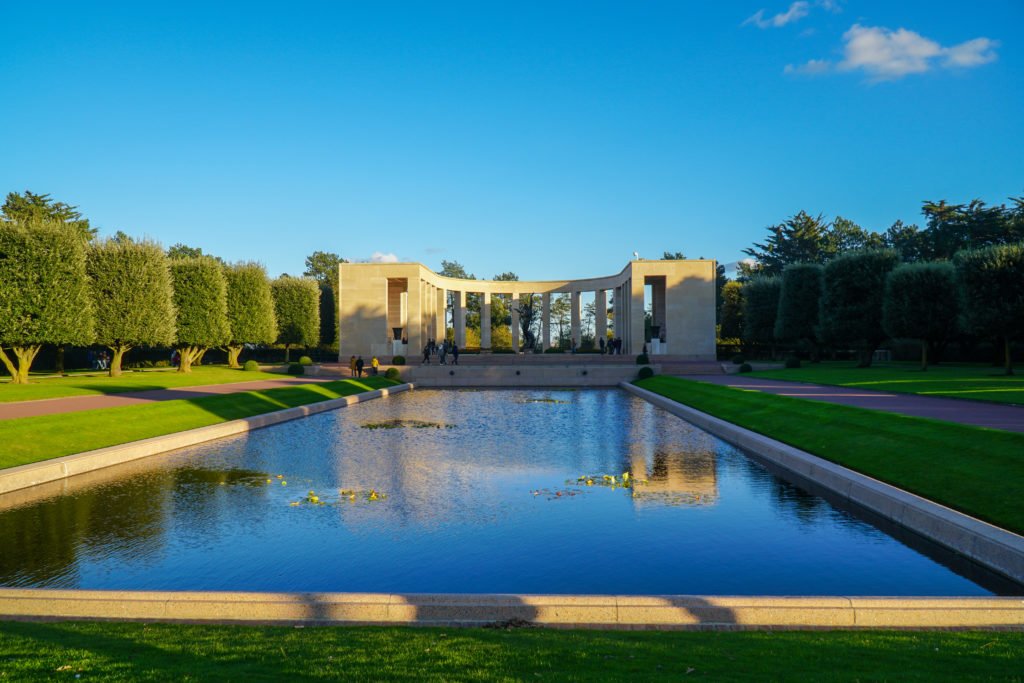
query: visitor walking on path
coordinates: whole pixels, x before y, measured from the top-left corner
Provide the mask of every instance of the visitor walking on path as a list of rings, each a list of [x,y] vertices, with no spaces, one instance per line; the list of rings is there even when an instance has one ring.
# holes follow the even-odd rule
[[[364,361],[360,355],[356,361],[356,376],[361,378],[362,376],[364,365]]]
[[[379,361],[377,357],[373,356],[371,360],[371,376],[378,376]]]
[[[453,343],[452,348],[453,365],[458,365],[459,350],[458,345]]]
[[[357,366],[356,355],[351,355],[349,364],[350,370],[350,376],[355,377],[356,375]]]
[[[423,357],[421,365],[427,364],[425,365],[430,365],[430,355],[431,351],[429,342],[425,346],[423,352]]]
[[[439,365],[446,365],[447,345],[447,341],[443,341],[439,349]]]

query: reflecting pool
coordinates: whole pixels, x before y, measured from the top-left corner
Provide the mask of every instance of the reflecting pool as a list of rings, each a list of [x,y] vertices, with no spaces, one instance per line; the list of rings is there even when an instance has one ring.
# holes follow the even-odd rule
[[[781,479],[733,447],[617,388],[571,391],[521,390],[440,391],[418,390],[161,456],[72,481],[48,497],[0,496],[0,585],[105,589],[648,594],[903,595],[980,595],[1020,591],[903,533],[899,541],[860,513],[840,508]]]

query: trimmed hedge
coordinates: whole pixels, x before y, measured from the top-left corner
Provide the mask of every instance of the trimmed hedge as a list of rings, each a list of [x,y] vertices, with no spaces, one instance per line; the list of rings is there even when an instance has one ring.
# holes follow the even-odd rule
[[[243,365],[243,370],[252,372],[260,370],[260,366],[258,362],[251,359],[246,361]]]

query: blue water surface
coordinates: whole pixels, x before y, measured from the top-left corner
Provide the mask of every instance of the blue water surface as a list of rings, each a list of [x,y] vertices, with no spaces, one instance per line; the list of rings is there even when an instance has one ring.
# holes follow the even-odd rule
[[[72,484],[66,493],[0,507],[0,585],[116,589],[504,593],[866,595],[983,595],[1014,590],[979,579],[975,569],[917,541],[910,547],[860,517],[779,478],[735,448],[619,389],[413,391],[177,452]],[[397,419],[430,423],[386,429],[366,426]],[[623,471],[631,474],[630,486],[620,486]]]

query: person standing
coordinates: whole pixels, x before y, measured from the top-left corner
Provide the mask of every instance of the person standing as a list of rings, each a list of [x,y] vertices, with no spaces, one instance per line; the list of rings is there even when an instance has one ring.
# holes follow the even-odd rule
[[[604,337],[600,337],[598,341],[599,341],[599,345],[600,353],[603,356],[605,353],[605,341]]]
[[[350,376],[355,378],[356,374],[356,368],[357,364],[355,355],[350,356],[350,364],[349,362],[350,370]]]
[[[379,361],[377,357],[373,356],[371,360],[371,376],[378,376]]]
[[[363,370],[364,366],[364,362],[360,354],[356,362],[356,376],[360,378],[362,377]]]
[[[425,346],[423,352],[423,357],[421,365],[427,364],[425,365],[430,365],[430,356],[431,350],[429,341]]]
[[[454,342],[452,346],[452,350],[453,364],[458,366],[459,348]]]

